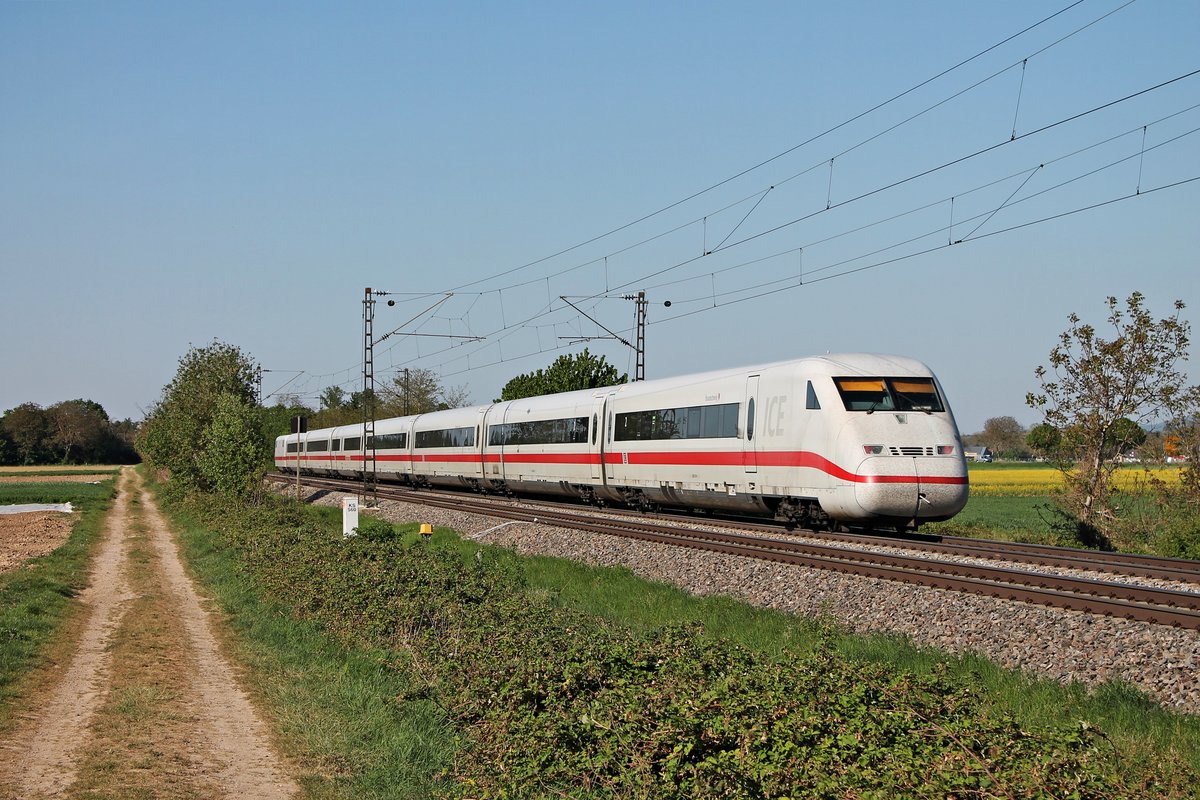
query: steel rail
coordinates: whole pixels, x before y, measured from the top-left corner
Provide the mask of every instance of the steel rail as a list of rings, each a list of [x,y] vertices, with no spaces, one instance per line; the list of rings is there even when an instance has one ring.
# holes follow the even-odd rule
[[[1200,562],[1135,554],[1089,551],[1066,547],[953,537],[939,537],[933,540],[914,537],[843,533],[813,533],[823,539],[861,545],[891,546],[916,551],[949,554],[1051,567],[1058,567],[1188,583],[1200,583]]]

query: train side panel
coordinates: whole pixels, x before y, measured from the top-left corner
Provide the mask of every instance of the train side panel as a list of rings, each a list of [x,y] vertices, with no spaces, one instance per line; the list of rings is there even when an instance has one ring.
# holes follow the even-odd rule
[[[595,486],[599,479],[598,443],[600,418],[595,409],[594,393],[590,390],[510,401],[492,406],[486,416],[486,438],[484,444],[484,471],[490,486],[507,492],[561,495],[591,499],[595,496]]]
[[[412,418],[411,450],[412,468],[412,479],[415,483],[456,488],[464,487],[478,489],[484,486],[482,459],[483,426],[489,405],[427,413]]]
[[[747,374],[738,370],[684,379],[620,386],[609,396],[604,473],[609,495],[634,504],[654,503],[674,507],[721,508],[762,514],[766,511],[755,491],[749,489],[745,432],[747,421]]]

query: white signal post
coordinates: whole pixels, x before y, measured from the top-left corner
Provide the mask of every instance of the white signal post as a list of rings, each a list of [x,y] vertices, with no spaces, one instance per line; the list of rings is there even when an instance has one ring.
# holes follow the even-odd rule
[[[355,496],[346,496],[342,498],[343,522],[343,538],[350,538],[356,536],[359,523],[359,498]]]

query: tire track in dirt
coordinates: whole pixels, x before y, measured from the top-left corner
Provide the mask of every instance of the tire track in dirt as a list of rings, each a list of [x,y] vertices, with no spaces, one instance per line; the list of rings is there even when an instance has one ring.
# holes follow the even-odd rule
[[[124,615],[125,606],[133,597],[129,590],[124,568],[127,557],[127,534],[129,527],[129,484],[133,479],[133,471],[127,467],[121,474],[118,495],[106,521],[103,540],[97,552],[87,588],[80,593],[80,602],[88,609],[83,629],[69,666],[54,687],[47,702],[28,724],[20,727],[14,740],[0,745],[0,751],[15,752],[16,757],[4,760],[6,766],[0,766],[0,784],[17,789],[16,797],[60,796],[72,782],[78,768],[78,754],[87,737],[87,727],[96,710],[108,695],[108,673],[111,667],[109,644]]]
[[[32,798],[136,794],[163,797],[291,798],[299,790],[270,744],[270,732],[237,682],[236,672],[221,653],[211,618],[182,564],[172,533],[137,473],[125,469],[82,602],[89,607],[70,667],[48,692],[49,697],[8,741],[0,742],[0,753],[14,752],[16,759],[0,758],[0,797]]]
[[[140,488],[141,498],[149,525],[149,535],[159,558],[159,566],[167,588],[173,596],[179,618],[186,633],[194,668],[191,683],[197,696],[205,748],[215,767],[214,781],[232,798],[287,798],[295,795],[299,788],[280,767],[281,761],[271,746],[267,727],[240,686],[231,665],[221,654],[208,613],[204,608],[193,583],[185,571],[174,539],[149,492]]]

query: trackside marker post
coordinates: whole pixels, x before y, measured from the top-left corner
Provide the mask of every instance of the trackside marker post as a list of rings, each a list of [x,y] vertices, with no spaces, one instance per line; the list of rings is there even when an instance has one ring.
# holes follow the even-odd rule
[[[343,538],[349,538],[357,536],[357,528],[359,524],[359,498],[355,496],[346,496],[342,498],[343,522]]]

